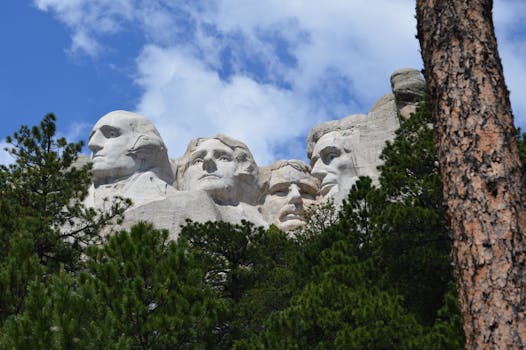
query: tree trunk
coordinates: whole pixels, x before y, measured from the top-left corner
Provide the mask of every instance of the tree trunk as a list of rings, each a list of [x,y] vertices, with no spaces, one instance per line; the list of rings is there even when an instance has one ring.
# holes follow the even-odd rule
[[[518,144],[508,92],[505,84],[492,21],[492,0],[417,0],[418,33],[433,113],[444,193],[453,237],[452,257],[455,267],[467,349],[523,349],[526,345],[525,292],[526,281],[525,248],[526,214]]]

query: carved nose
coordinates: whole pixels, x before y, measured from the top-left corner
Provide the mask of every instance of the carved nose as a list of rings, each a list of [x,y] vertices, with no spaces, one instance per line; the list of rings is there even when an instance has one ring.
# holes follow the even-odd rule
[[[324,163],[322,161],[320,157],[315,163],[311,171],[311,174],[316,177],[321,181],[327,174]]]
[[[207,171],[208,172],[212,172],[216,170],[217,170],[216,164],[214,160],[212,158],[208,158],[208,157],[204,159],[202,165],[203,163],[203,170]]]
[[[101,149],[103,148],[100,138],[99,134],[97,131],[90,139],[88,143],[88,148],[94,153],[95,153]]]
[[[287,197],[289,203],[298,204],[302,203],[302,199],[300,191],[297,185],[296,184],[292,184],[289,188],[289,192]]]

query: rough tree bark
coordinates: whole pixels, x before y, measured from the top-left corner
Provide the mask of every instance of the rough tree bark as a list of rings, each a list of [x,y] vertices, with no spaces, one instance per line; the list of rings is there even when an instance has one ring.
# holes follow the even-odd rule
[[[418,33],[435,123],[441,173],[453,237],[452,257],[455,265],[458,289],[468,349],[523,349],[526,345],[525,290],[526,282],[525,249],[526,213],[519,152],[508,91],[505,84],[492,21],[492,0],[417,0]]]

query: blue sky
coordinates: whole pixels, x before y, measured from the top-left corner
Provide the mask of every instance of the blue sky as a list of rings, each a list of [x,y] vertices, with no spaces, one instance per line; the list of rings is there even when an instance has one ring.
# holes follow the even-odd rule
[[[59,132],[71,140],[85,140],[96,120],[112,110],[125,109],[145,115],[158,127],[168,147],[171,158],[181,156],[190,138],[224,133],[248,143],[260,166],[284,158],[306,159],[305,138],[311,127],[324,120],[337,119],[356,113],[366,113],[375,101],[390,90],[389,77],[395,69],[405,67],[422,68],[418,44],[415,38],[414,0],[332,0],[318,1],[296,0],[219,0],[215,1],[159,0],[4,0],[0,18],[0,37],[3,49],[0,59],[0,100],[3,115],[0,127],[0,140],[14,132],[21,124],[34,125],[48,112],[57,114]],[[517,125],[526,128],[526,2],[522,0],[495,0],[494,16],[498,40]],[[10,160],[6,154],[0,152],[0,163]]]

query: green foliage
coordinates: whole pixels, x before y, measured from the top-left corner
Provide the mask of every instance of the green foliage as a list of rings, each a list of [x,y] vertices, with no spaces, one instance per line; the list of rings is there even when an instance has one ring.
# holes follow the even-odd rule
[[[290,307],[271,316],[267,323],[265,329],[249,348],[266,348],[299,349],[303,348],[322,349],[385,349],[397,344],[396,349],[416,349],[415,341],[421,336],[422,328],[416,321],[401,305],[401,298],[378,289],[368,275],[371,266],[367,266],[367,262],[360,262],[353,254],[355,247],[345,241],[339,241],[322,253],[320,263],[315,270],[313,281],[308,284],[299,295],[293,297]]]
[[[41,263],[55,270],[62,264],[69,270],[76,269],[80,255],[87,245],[100,242],[99,229],[111,219],[120,215],[126,207],[127,202],[117,202],[109,213],[98,212],[84,207],[82,201],[87,193],[91,178],[89,164],[79,169],[73,165],[84,143],[68,143],[65,138],[56,138],[55,115],[49,114],[44,117],[39,126],[29,127],[23,126],[12,136],[5,138],[9,145],[6,149],[16,160],[8,166],[0,165],[0,190],[1,206],[10,214],[2,217],[1,242],[8,242],[15,232],[26,232],[32,236],[35,252]],[[10,247],[5,247],[7,252]]]
[[[88,252],[86,271],[75,277],[62,270],[51,277],[47,283],[35,282],[31,284],[21,313],[8,319],[2,331],[2,348],[67,349],[165,349],[177,348],[184,349],[210,348],[214,347],[213,336],[219,315],[224,312],[225,306],[215,292],[205,283],[204,274],[184,243],[179,244],[168,240],[168,232],[155,230],[148,224],[138,224],[132,228],[130,233],[125,231],[115,234],[103,247],[91,247]]]
[[[442,307],[438,310],[436,319],[425,339],[425,348],[433,350],[446,349],[465,349],[464,342],[463,324],[459,309],[459,303],[454,283],[450,283],[448,287],[447,291],[444,295],[444,302]]]
[[[224,306],[210,287],[205,284],[204,274],[198,265],[195,257],[188,252],[184,242],[179,244],[168,240],[168,231],[154,230],[150,224],[141,223],[131,228],[130,234],[124,231],[115,235],[102,247],[91,247],[88,252],[88,266],[101,301],[106,307],[106,311],[114,316],[115,322],[112,326],[116,334],[129,340],[132,348],[149,349],[188,348],[205,348],[210,339],[219,314],[224,311]]]
[[[22,312],[8,319],[1,333],[0,347],[7,349],[124,349],[125,342],[119,338],[113,327],[115,323],[110,314],[105,312],[104,304],[100,302],[91,279],[86,275],[81,278],[76,278],[63,271],[59,271],[59,273],[55,274],[45,283],[36,281],[30,284],[27,298],[25,300]]]
[[[383,206],[375,218],[377,227],[376,240],[378,263],[385,267],[385,284],[394,286],[404,297],[405,303],[417,316],[419,320],[429,325],[433,322],[437,311],[442,305],[442,297],[446,291],[448,285],[453,279],[449,255],[450,249],[450,239],[443,202],[441,181],[438,170],[438,160],[431,126],[431,115],[427,103],[421,103],[414,114],[408,119],[403,121],[394,141],[388,144],[381,155],[385,162],[381,169],[379,197],[383,197]]]
[[[294,277],[290,267],[290,258],[295,250],[296,245],[284,233],[273,227],[266,231],[261,228],[257,228],[251,223],[243,221],[240,226],[222,222],[210,222],[203,224],[190,222],[182,229],[181,238],[188,241],[191,250],[203,264],[207,277],[207,282],[216,290],[221,293],[222,298],[228,306],[228,311],[223,314],[217,326],[217,348],[230,348],[236,343],[242,343],[254,333],[260,330],[263,322],[271,312],[284,308],[292,293],[292,281]]]
[[[9,145],[6,149],[14,158],[14,163],[8,166],[0,165],[0,208],[3,212],[0,216],[0,248],[2,252],[0,256],[0,321],[20,310],[30,282],[43,281],[51,274],[59,271],[61,266],[70,271],[78,271],[82,266],[81,256],[89,244],[102,242],[99,232],[102,227],[114,218],[118,219],[129,203],[125,201],[117,201],[109,212],[104,213],[83,207],[82,201],[86,194],[91,180],[89,164],[79,169],[73,166],[83,142],[69,143],[63,138],[56,138],[55,115],[49,114],[44,117],[39,126],[31,128],[23,126],[11,137],[5,138]]]
[[[35,128],[22,127],[9,141],[17,163],[0,169],[0,233],[0,293],[0,348],[99,349],[382,349],[460,349],[465,344],[449,258],[450,245],[428,107],[424,102],[409,119],[403,121],[395,139],[384,149],[379,186],[374,186],[370,178],[359,178],[338,212],[332,203],[326,203],[308,214],[309,224],[291,237],[273,226],[266,230],[247,222],[236,225],[221,222],[197,223],[187,222],[177,242],[170,241],[168,232],[155,230],[151,224],[141,223],[102,242],[99,232],[102,225],[121,214],[127,203],[116,201],[113,212],[105,215],[83,207],[82,202],[89,183],[89,166],[78,169],[72,166],[81,144],[69,144],[63,139],[55,139],[54,117],[50,114]],[[526,155],[525,137],[519,133],[522,156]]]
[[[251,223],[245,221],[240,225],[234,225],[223,222],[208,222],[203,224],[189,222],[182,229],[181,236],[188,241],[194,252],[206,266],[207,270],[208,281],[227,298],[237,302],[241,299],[246,288],[253,283],[251,270],[257,253],[253,243],[259,240],[265,230],[256,227]]]
[[[338,221],[328,223],[316,221],[321,230],[315,235],[310,228],[299,235],[301,250],[296,254],[294,272],[304,279],[295,279],[298,292],[291,298],[290,305],[270,316],[261,332],[245,344],[245,348],[324,349],[458,349],[463,347],[464,339],[453,281],[449,257],[450,244],[442,201],[442,190],[439,176],[428,107],[424,102],[410,119],[403,121],[394,141],[388,144],[382,155],[384,162],[379,188],[374,187],[370,179],[362,178],[353,186],[339,213]]]
[[[4,320],[10,315],[18,313],[21,308],[27,293],[27,287],[30,282],[39,279],[44,273],[45,269],[39,262],[38,256],[34,253],[34,243],[31,235],[24,232],[20,232],[10,237],[7,245],[8,249],[0,260],[0,321]]]

